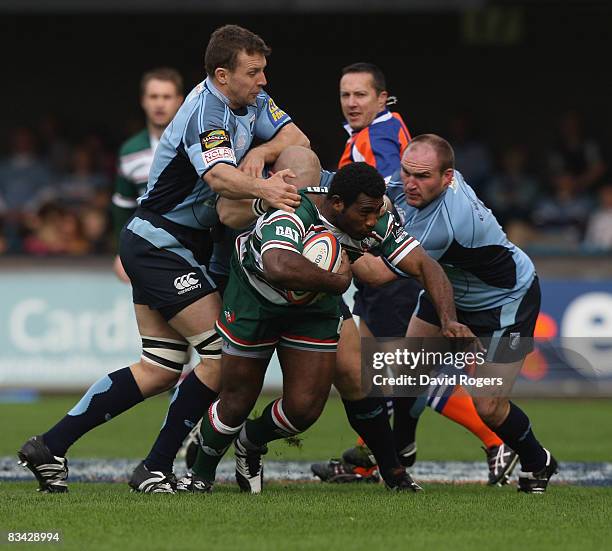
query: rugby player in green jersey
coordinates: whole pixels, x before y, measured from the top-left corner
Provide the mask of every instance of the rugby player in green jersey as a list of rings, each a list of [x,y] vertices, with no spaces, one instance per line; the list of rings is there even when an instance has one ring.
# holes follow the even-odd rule
[[[340,296],[350,285],[351,275],[350,262],[356,262],[364,252],[377,249],[396,268],[419,279],[432,296],[443,325],[443,336],[473,338],[471,330],[457,322],[451,286],[439,265],[427,255],[416,240],[405,232],[383,208],[384,180],[375,169],[364,163],[352,163],[337,173],[329,189],[314,187],[301,190],[301,204],[293,213],[277,210],[270,211],[258,219],[254,229],[238,238],[231,266],[230,279],[224,295],[222,311],[215,327],[224,340],[221,372],[222,388],[219,399],[212,404],[202,422],[199,450],[192,476],[179,481],[177,489],[198,492],[211,492],[218,462],[235,439],[236,475],[241,489],[254,493],[261,492],[263,477],[261,455],[267,451],[266,442],[299,434],[313,424],[321,413],[334,380],[336,352],[341,325]],[[331,231],[343,247],[342,263],[337,274],[323,270],[302,256],[303,242],[320,231]],[[276,348],[283,372],[283,396],[269,404],[257,419],[246,420],[260,392],[268,362]],[[383,479],[390,488],[419,489],[396,458],[379,457],[378,461]],[[361,433],[364,419],[378,412],[360,411],[373,405],[366,399],[344,402],[352,427]],[[317,301],[304,305],[292,304],[287,297],[287,290],[305,290],[321,292]],[[375,455],[379,447],[376,442],[362,434]]]

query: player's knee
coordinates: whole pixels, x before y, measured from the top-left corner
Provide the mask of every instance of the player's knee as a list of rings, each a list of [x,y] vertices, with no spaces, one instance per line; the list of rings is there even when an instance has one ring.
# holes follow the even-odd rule
[[[147,359],[141,358],[140,362],[136,364],[132,367],[134,377],[144,397],[155,395],[170,389],[178,382],[181,372],[161,367],[148,361]]]
[[[336,388],[342,397],[346,399],[353,400],[360,399],[363,395],[363,391],[362,387],[361,374],[359,370],[351,369],[347,369],[338,364],[334,375],[334,379],[333,383]]]
[[[295,397],[283,397],[283,405],[284,411],[288,419],[294,427],[298,428],[300,431],[304,431],[314,424],[320,416],[323,410],[327,396],[316,397],[307,395],[302,395]]]
[[[504,408],[505,402],[502,398],[494,397],[474,397],[473,399],[476,410],[483,421],[489,426],[494,427],[499,425],[505,412]]]
[[[207,330],[199,334],[187,337],[187,340],[199,355],[202,360],[209,359],[220,360],[221,356],[221,345],[222,343],[221,338],[214,329]]]
[[[220,395],[220,400],[218,408],[219,415],[223,422],[231,426],[239,425],[248,415],[253,408],[257,399],[257,392],[253,392],[248,385],[224,385]]]

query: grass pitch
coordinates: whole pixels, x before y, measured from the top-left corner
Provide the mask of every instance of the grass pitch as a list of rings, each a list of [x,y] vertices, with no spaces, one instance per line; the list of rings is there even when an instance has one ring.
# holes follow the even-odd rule
[[[447,485],[427,484],[424,494],[394,494],[377,485],[269,484],[261,496],[240,495],[235,485],[218,485],[212,495],[147,496],[128,493],[126,484],[74,483],[66,495],[47,495],[34,492],[35,482],[0,482],[0,531],[61,531],[63,549],[207,549],[363,549],[369,551],[396,547],[431,550],[449,546],[458,551],[479,548],[539,550],[606,550],[612,537],[612,487],[553,486],[547,494],[538,496],[518,495],[514,487],[490,488],[480,485]],[[538,437],[552,450],[560,461],[612,461],[612,404],[608,401],[547,401],[520,402],[531,418]],[[167,396],[148,401],[84,437],[70,450],[70,457],[143,458],[156,435],[168,404]],[[0,456],[13,455],[26,437],[43,432],[75,403],[77,397],[53,397],[31,404],[0,404]],[[319,460],[336,456],[356,438],[346,422],[340,400],[331,399],[321,420],[303,436],[303,446],[298,449],[281,442],[272,444],[268,459]],[[484,460],[479,441],[462,428],[427,410],[418,429],[419,460]],[[257,406],[260,411],[268,400],[264,399]]]
[[[261,496],[243,495],[229,485],[217,487],[213,495],[139,495],[127,493],[123,484],[74,484],[69,495],[36,495],[29,484],[5,483],[0,508],[1,525],[12,530],[61,530],[64,549],[134,550],[145,549],[208,549],[241,550],[264,549],[277,550],[345,549],[370,551],[381,549],[442,549],[450,544],[454,550],[493,549],[524,549],[551,550],[578,549],[582,551],[606,549],[612,536],[611,517],[612,488],[555,487],[549,494],[537,496],[517,495],[513,488],[489,488],[473,485],[460,486],[446,485],[431,486],[422,494],[392,494],[377,486],[299,484],[286,486],[270,484]]]
[[[612,400],[529,400],[517,402],[529,415],[537,437],[546,446],[551,449],[559,461],[612,461]],[[170,400],[166,395],[150,399],[85,435],[69,450],[69,458],[144,458],[157,435]],[[302,444],[301,448],[291,447],[281,441],[271,443],[268,458],[282,460],[322,460],[337,456],[355,443],[355,434],[348,424],[341,401],[332,397],[327,404],[324,413],[314,426],[301,436]],[[46,397],[35,403],[27,404],[0,404],[0,456],[14,455],[27,437],[44,432],[63,416],[79,400],[77,396]],[[480,441],[464,428],[442,417],[428,408],[421,417],[417,434],[419,459],[470,461],[484,459]],[[272,398],[263,396],[254,408],[260,412]]]

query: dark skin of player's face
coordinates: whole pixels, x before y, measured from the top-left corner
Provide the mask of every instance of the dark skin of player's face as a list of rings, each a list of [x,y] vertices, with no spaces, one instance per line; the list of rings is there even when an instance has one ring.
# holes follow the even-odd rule
[[[323,215],[338,228],[346,233],[352,238],[360,240],[369,236],[377,222],[383,205],[383,198],[373,198],[361,192],[350,206],[346,207],[344,201],[338,196],[334,196],[330,199],[325,198],[322,208]]]

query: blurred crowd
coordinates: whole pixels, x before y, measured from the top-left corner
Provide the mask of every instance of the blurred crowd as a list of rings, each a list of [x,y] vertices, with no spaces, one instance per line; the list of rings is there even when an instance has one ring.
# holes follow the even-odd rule
[[[23,127],[11,129],[7,141],[7,155],[0,159],[0,253],[7,254],[47,255],[83,255],[109,252],[113,246],[110,240],[109,223],[110,201],[116,161],[115,154],[98,133],[93,132],[75,137],[73,143],[62,136],[55,118],[48,115],[35,128]]]
[[[559,118],[555,138],[535,151],[520,143],[512,144],[495,151],[477,133],[468,114],[457,115],[449,124],[447,137],[455,149],[457,167],[487,206],[492,209],[512,241],[532,252],[541,253],[612,252],[612,178],[605,146],[587,132],[582,115],[575,111],[568,111]],[[0,254],[53,255],[81,255],[110,253],[114,251],[110,226],[110,202],[116,170],[116,144],[95,132],[84,133],[67,140],[54,116],[46,116],[33,128],[22,127],[12,129],[6,138],[5,154],[0,159]]]
[[[533,253],[591,253],[612,252],[612,179],[604,145],[586,131],[583,118],[577,111],[566,111],[559,119],[550,144],[541,144],[537,151],[532,150],[523,143],[510,144],[494,154],[472,129],[468,117],[460,116],[451,122],[448,139],[455,148],[457,166],[481,199],[495,214],[511,241]]]

